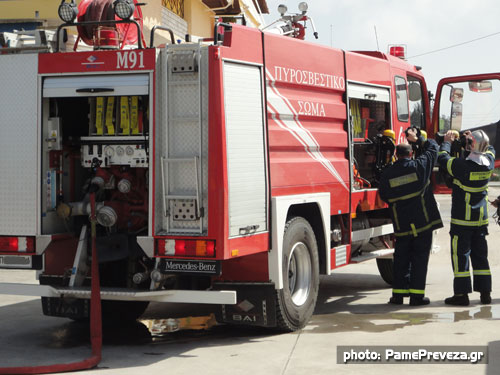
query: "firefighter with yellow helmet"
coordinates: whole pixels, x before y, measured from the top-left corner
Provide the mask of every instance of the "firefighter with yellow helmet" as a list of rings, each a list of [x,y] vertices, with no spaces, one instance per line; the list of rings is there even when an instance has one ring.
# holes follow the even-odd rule
[[[445,300],[445,304],[465,306],[470,305],[468,294],[472,292],[471,273],[472,264],[473,287],[474,291],[480,292],[480,300],[482,304],[491,304],[491,273],[487,256],[488,251],[486,237],[488,233],[488,218],[487,195],[488,183],[494,167],[495,151],[493,147],[489,145],[489,139],[485,132],[481,130],[463,132],[463,139],[468,155],[464,158],[451,156],[452,143],[457,140],[457,134],[450,130],[445,135],[438,157],[438,162],[442,168],[447,170],[452,179],[452,200],[450,233],[451,239],[451,254],[454,277],[453,289],[455,294]]]

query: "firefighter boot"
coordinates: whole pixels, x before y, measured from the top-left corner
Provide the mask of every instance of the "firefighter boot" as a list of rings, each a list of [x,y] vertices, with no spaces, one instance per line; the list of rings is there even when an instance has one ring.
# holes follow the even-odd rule
[[[402,305],[403,303],[403,296],[392,296],[389,301],[388,303],[398,305]]]
[[[425,297],[415,297],[411,296],[410,299],[410,303],[409,301],[410,306],[417,306],[426,305],[430,303],[430,302],[429,298]]]
[[[490,304],[491,302],[491,297],[490,292],[483,292],[480,294],[480,298],[481,304]]]
[[[445,299],[445,304],[451,305],[462,306],[468,306],[470,302],[467,294],[458,294],[451,297]]]

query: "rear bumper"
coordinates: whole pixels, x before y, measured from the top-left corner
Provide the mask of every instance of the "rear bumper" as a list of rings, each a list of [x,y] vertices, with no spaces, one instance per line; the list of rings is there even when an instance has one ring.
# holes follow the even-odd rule
[[[208,291],[176,290],[146,291],[138,291],[130,289],[120,288],[101,288],[101,299],[106,300],[139,301],[178,303],[215,304],[227,304],[232,305],[237,303],[237,292],[230,290]],[[25,284],[13,283],[0,283],[0,294],[24,296],[53,297],[63,297],[72,298],[89,299],[91,295],[90,288],[82,287],[58,287],[46,285]]]

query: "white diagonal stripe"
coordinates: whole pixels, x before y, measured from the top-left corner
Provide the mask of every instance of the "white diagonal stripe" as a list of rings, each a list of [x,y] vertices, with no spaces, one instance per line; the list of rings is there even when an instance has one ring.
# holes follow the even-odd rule
[[[266,73],[270,82],[270,89],[267,94],[268,105],[268,109],[271,113],[273,118],[280,127],[290,132],[304,147],[306,152],[315,160],[322,164],[341,184],[346,190],[350,190],[331,162],[321,153],[319,144],[309,130],[304,127],[298,119],[298,115],[293,107],[287,98],[280,94],[278,90],[275,86],[275,80],[271,73],[266,68]]]

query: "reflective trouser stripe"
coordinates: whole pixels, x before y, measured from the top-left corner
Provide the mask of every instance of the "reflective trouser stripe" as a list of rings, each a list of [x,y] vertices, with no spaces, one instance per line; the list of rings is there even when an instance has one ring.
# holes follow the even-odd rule
[[[408,289],[394,289],[391,291],[395,294],[407,294],[411,291]]]
[[[473,275],[491,275],[491,271],[489,270],[473,270]]]
[[[457,250],[458,240],[458,236],[456,235],[454,235],[452,242],[452,255],[454,271],[454,274],[456,274],[459,272],[458,269],[458,257]]]
[[[470,277],[470,271],[466,271],[464,272],[454,272],[454,277]]]
[[[423,294],[421,295],[425,294],[425,290],[411,289],[409,289],[409,292],[413,294]]]

